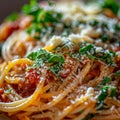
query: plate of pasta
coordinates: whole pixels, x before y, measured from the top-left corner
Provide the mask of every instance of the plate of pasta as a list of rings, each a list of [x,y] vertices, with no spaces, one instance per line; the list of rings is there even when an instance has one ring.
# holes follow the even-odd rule
[[[0,120],[120,120],[120,3],[114,0],[74,1],[73,0],[67,1],[43,1],[39,3],[35,0],[30,0],[28,4],[23,5],[19,13],[15,12],[5,18],[5,19],[0,26]]]

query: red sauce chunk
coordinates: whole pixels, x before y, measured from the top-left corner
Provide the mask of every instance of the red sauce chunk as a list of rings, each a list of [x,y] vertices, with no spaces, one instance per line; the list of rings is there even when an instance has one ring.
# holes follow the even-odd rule
[[[25,78],[29,80],[30,84],[37,84],[39,82],[40,78],[39,74],[37,70],[33,68],[31,68],[27,73]]]

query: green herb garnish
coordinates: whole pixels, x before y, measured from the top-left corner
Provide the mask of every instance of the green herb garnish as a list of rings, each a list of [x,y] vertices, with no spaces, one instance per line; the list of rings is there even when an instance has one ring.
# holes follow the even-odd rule
[[[38,39],[40,38],[40,33],[42,28],[41,27],[41,26],[35,23],[34,23],[26,30],[27,32],[28,33],[35,38]]]
[[[85,46],[83,46],[79,49],[79,53],[82,55],[86,55],[84,54],[88,55],[96,53],[95,52],[94,45],[93,44],[89,44]]]
[[[34,65],[31,67],[41,67],[48,64],[48,67],[50,71],[52,71],[56,76],[58,74],[61,69],[62,66],[64,62],[64,60],[63,56],[59,54],[55,54],[47,51],[43,49],[41,49],[35,52],[30,53],[27,57],[32,60],[35,61]]]
[[[81,57],[84,56],[88,57],[90,59],[95,60],[93,59],[98,60],[100,60],[105,62],[110,65],[115,65],[114,61],[113,60],[116,55],[114,52],[107,50],[102,49],[104,48],[97,47],[92,44],[82,44],[79,50],[79,54]],[[99,49],[101,50],[96,50]],[[78,54],[77,55],[78,57]]]
[[[107,50],[99,52],[96,56],[96,60],[97,59],[101,60],[109,64],[110,65],[115,66],[114,60],[113,60],[116,55],[115,52],[109,51],[110,50]]]
[[[103,103],[104,103],[104,100],[108,97],[112,97],[113,98],[116,94],[116,87],[108,85],[102,87],[99,95],[98,96],[98,101],[96,105],[98,106],[98,110],[99,109],[101,108]],[[100,107],[99,108],[99,106],[100,106]]]
[[[115,74],[115,76],[120,77],[120,71],[117,71]]]
[[[46,10],[38,5],[38,4],[36,0],[31,0],[30,3],[23,6],[22,11],[23,13],[28,15],[32,15],[34,18],[33,22],[39,23],[42,22],[40,23],[45,24],[47,22],[53,22],[51,23],[57,22],[61,19],[62,15],[61,13],[56,12],[52,10]]]
[[[110,35],[106,34],[102,34],[100,37],[102,41],[102,42],[106,42],[110,41]]]
[[[43,9],[44,10],[40,11],[37,17],[37,22],[41,22],[43,24],[49,23],[49,22],[53,23],[57,22],[61,19],[62,15],[61,13],[58,13],[54,11],[50,10],[47,11]]]
[[[116,31],[120,31],[120,24],[118,23],[117,23],[113,25],[114,30]]]
[[[89,22],[90,25],[95,26],[99,25],[99,21],[97,20],[93,20]]]
[[[36,0],[30,0],[30,3],[29,4],[25,4],[22,8],[22,12],[25,14],[27,14],[35,16],[39,13],[40,9],[38,4]]]
[[[33,17],[33,22],[31,26],[27,29],[27,32],[32,36],[37,39],[40,39],[42,36],[42,34],[46,34],[49,33],[48,27],[49,28],[51,25],[54,28],[53,26],[61,20],[62,16],[62,14],[58,12],[54,11],[50,9],[49,10],[45,10],[45,9],[39,6],[36,0],[31,0],[30,3],[23,6],[22,11],[25,14],[34,16]]]
[[[110,83],[112,79],[111,77],[105,77],[102,81],[101,85],[105,85]]]
[[[102,8],[107,8],[111,10],[112,10],[112,12],[116,15],[117,15],[120,7],[118,2],[115,0],[99,0],[99,3]]]
[[[10,15],[6,17],[6,20],[9,21],[14,21],[18,19],[19,15],[17,12],[15,12]]]

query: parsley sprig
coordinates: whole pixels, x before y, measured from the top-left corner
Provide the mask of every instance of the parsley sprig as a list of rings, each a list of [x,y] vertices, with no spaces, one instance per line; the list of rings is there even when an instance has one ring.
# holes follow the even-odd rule
[[[116,77],[120,77],[120,70],[118,70],[115,74]]]
[[[98,110],[100,110],[105,107],[103,106],[105,99],[108,97],[112,97],[113,98],[116,94],[116,87],[110,85],[106,85],[101,87],[100,93],[97,98],[98,100],[96,105]]]
[[[14,21],[18,19],[19,15],[17,12],[15,12],[13,13],[8,16],[7,16],[5,20],[8,21]]]
[[[72,57],[82,59],[82,57],[87,57],[92,60],[100,60],[110,65],[115,65],[114,61],[114,57],[117,55],[115,53],[109,50],[104,50],[103,48],[95,46],[95,45],[87,43],[83,43],[85,44],[80,44],[80,46],[79,53],[74,53],[73,52]]]
[[[51,9],[49,9],[47,10],[39,6],[36,0],[31,0],[30,3],[23,6],[22,11],[23,13],[29,15],[33,16],[33,22],[29,28],[28,27],[27,32],[33,36],[34,37],[38,39],[40,39],[40,34],[45,31],[46,32],[48,31],[48,27],[51,26],[52,26],[56,23],[60,21],[62,17],[62,14]]]
[[[105,85],[110,83],[112,79],[111,77],[105,77],[102,81],[101,85]]]
[[[41,50],[38,50],[35,52],[30,53],[27,57],[32,60],[36,62],[33,64],[35,65],[31,66],[36,68],[37,67],[41,67],[45,65],[48,65],[49,70],[51,71],[56,75],[58,75],[59,71],[61,70],[62,66],[63,65],[65,60],[64,60],[63,56],[59,54],[55,54],[47,51],[43,49],[39,49]]]
[[[108,8],[116,15],[117,15],[120,8],[120,6],[118,2],[116,1],[118,0],[99,0],[99,3],[102,8]]]
[[[29,4],[25,4],[22,8],[22,12],[25,14],[34,15],[32,16],[37,16],[37,15],[40,10],[39,6],[36,0],[30,0],[30,3]]]
[[[111,97],[112,98],[116,96],[116,87],[113,85],[111,85],[112,77],[108,76],[106,77],[102,80],[101,84],[100,84],[97,86],[100,90],[100,92],[98,96],[97,97],[96,109],[99,110],[101,110],[105,108],[105,103],[104,102],[107,97]]]

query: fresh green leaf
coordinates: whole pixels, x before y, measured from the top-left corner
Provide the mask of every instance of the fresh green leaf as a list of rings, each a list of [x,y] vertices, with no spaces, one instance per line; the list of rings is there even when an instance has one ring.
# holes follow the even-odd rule
[[[112,12],[116,15],[117,15],[120,7],[119,3],[115,0],[99,0],[99,3],[102,8],[110,8],[108,9],[112,10]]]
[[[114,52],[107,50],[106,51],[102,51],[97,54],[96,55],[96,59],[98,59],[103,61],[109,64],[109,65],[113,65],[114,67],[115,64],[113,60],[113,59],[116,55],[115,52]]]
[[[85,56],[92,60],[94,60],[94,59],[103,61],[110,65],[115,65],[114,62],[114,60],[113,60],[116,55],[115,52],[114,52],[107,50],[102,49],[104,48],[99,48],[102,50],[97,50],[97,47],[92,44],[82,44],[79,50],[79,55],[80,57],[79,58],[83,56]],[[76,55],[78,55],[77,53]]]
[[[111,85],[110,91],[110,95],[109,96],[113,98],[116,94],[116,87],[112,86]]]
[[[34,38],[39,39],[43,36],[42,35],[49,33],[48,35],[48,37],[50,33],[49,32],[48,28],[52,26],[53,29],[53,26],[55,23],[60,21],[62,17],[62,13],[57,12],[52,10],[46,10],[38,5],[37,1],[35,0],[31,0],[30,3],[23,6],[22,11],[25,14],[34,16],[33,17],[33,21],[32,25],[28,28],[27,29],[27,33],[34,37]]]
[[[115,74],[115,76],[120,77],[120,71],[117,71]]]
[[[84,46],[79,49],[79,53],[83,55],[86,54],[87,54],[87,55],[95,52],[94,46],[91,44],[87,44],[89,45]]]
[[[105,85],[111,82],[112,78],[111,80],[111,77],[105,77],[102,81],[101,85]]]
[[[37,59],[37,52],[33,52],[31,53],[26,57],[29,58],[30,60],[34,60]]]
[[[59,71],[61,70],[62,66],[63,63],[58,63],[60,64],[56,64],[54,65],[49,68],[51,72],[52,72],[56,75],[58,75]]]
[[[35,61],[34,65],[31,67],[42,67],[44,65],[49,63],[50,67],[49,65],[48,67],[53,73],[57,75],[59,71],[60,71],[62,66],[64,62],[64,59],[62,55],[51,53],[43,49],[41,49],[35,52],[30,53],[27,57],[30,59]]]
[[[105,42],[110,41],[110,36],[107,34],[102,34],[100,37],[104,43]]]
[[[25,14],[36,15],[39,11],[40,9],[36,0],[30,0],[30,3],[23,6],[22,8],[22,12]]]
[[[116,94],[116,87],[108,85],[109,86],[104,86],[102,87],[99,95],[98,96],[98,101],[96,105],[101,107],[99,108],[98,106],[98,110],[99,109],[104,106],[100,106],[104,103],[104,100],[108,97],[114,97]]]
[[[113,25],[113,27],[115,30],[116,31],[120,31],[120,27],[119,23],[117,23]]]
[[[43,27],[35,23],[33,23],[28,29],[27,27],[27,31],[26,29],[27,33],[32,34],[30,35],[38,39],[40,38],[40,33],[42,28]]]
[[[96,20],[92,20],[92,22],[91,20],[89,24],[93,26],[97,26],[99,23],[100,22]]]
[[[10,15],[6,17],[6,20],[9,21],[14,21],[18,19],[19,15],[17,12],[15,12]]]
[[[104,86],[104,88],[103,86],[98,97],[98,102],[99,104],[103,102],[106,98],[108,95],[108,86]]]
[[[57,22],[61,19],[62,15],[61,13],[57,13],[51,10],[52,11],[47,11],[43,10],[38,14],[37,21],[38,22],[46,23],[51,22],[52,23]]]
[[[64,63],[64,59],[63,59],[62,55],[57,56],[59,55],[52,55],[48,60],[49,63],[55,63],[60,62]]]

